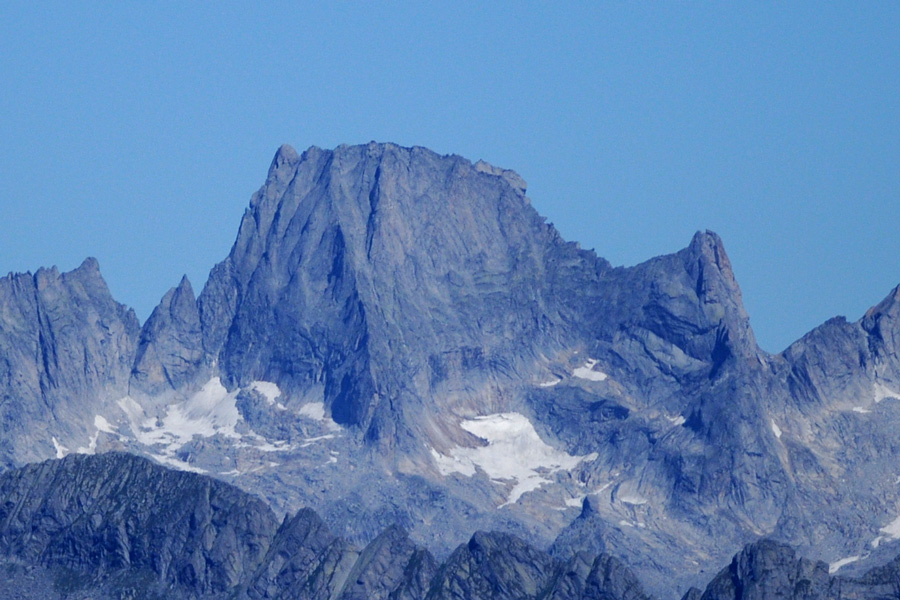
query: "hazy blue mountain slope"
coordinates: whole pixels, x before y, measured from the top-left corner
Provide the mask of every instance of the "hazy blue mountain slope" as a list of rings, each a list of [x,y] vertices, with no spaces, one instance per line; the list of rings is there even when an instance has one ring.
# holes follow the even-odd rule
[[[858,321],[830,320],[776,356],[758,349],[724,245],[714,232],[698,232],[685,249],[630,267],[616,267],[560,236],[530,205],[523,180],[513,172],[421,149],[374,143],[298,153],[286,145],[277,151],[263,187],[250,200],[231,252],[213,271],[198,297],[186,279],[169,291],[140,331],[131,313],[111,300],[93,261],[66,275],[47,270],[0,279],[0,381],[4,464],[13,465],[72,452],[126,450],[181,469],[208,473],[254,492],[285,514],[312,507],[335,537],[361,549],[395,523],[441,561],[479,530],[513,533],[584,575],[572,590],[588,580],[584,556],[604,550],[632,567],[648,590],[666,598],[706,584],[710,574],[748,543],[770,536],[853,576],[891,559],[900,533],[900,474],[896,433],[900,428],[900,301],[897,289]],[[290,565],[259,574],[251,589],[262,597],[275,581],[301,579],[314,562]],[[308,589],[338,590],[353,553],[340,548],[326,561],[330,578],[308,583]],[[373,573],[393,573],[371,556],[358,589],[372,590]],[[422,591],[429,567],[421,567],[414,589]]]

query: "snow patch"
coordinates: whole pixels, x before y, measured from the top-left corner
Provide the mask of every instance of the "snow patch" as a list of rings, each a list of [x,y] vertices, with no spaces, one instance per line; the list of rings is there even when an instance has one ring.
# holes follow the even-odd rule
[[[323,402],[309,402],[298,409],[298,415],[304,416],[317,421],[323,421],[326,419],[325,412],[325,407]]]
[[[883,540],[883,536],[878,536],[870,542],[871,545],[873,549],[877,549],[880,545],[881,541]]]
[[[171,456],[160,455],[156,454],[150,454],[151,457],[161,464],[173,467],[179,470],[201,474],[207,473],[206,470],[193,466],[186,462]]]
[[[612,482],[608,482],[603,485],[592,492],[592,495],[598,495],[607,489],[612,485]]]
[[[310,438],[306,438],[303,443],[300,444],[300,448],[304,448],[309,446],[319,441],[331,439],[335,438],[335,434],[328,434],[324,435]]]
[[[875,383],[873,390],[875,403],[879,403],[883,400],[890,399],[900,400],[900,393],[895,392],[881,383]]]
[[[589,358],[584,366],[574,369],[573,374],[576,377],[587,380],[600,382],[606,380],[608,376],[602,372],[593,370],[593,367],[599,362],[595,359]]]
[[[282,393],[277,384],[264,381],[255,381],[251,383],[250,388],[262,395],[270,406],[276,405],[276,399],[282,395]],[[283,409],[283,405],[278,402],[278,406]]]
[[[829,564],[829,574],[833,574],[845,565],[858,561],[861,557],[857,555],[857,556],[846,557]]]
[[[96,415],[94,420],[94,424],[98,431],[112,434],[116,434],[116,432],[112,425],[103,417],[100,415]]]
[[[68,448],[60,444],[56,438],[52,436],[52,442],[54,446],[56,453],[56,458],[59,459],[64,458],[69,452]]]
[[[456,472],[468,477],[474,476],[476,472],[475,464],[468,456],[461,456],[451,450],[451,456],[444,455],[431,448],[430,452],[441,475],[446,476]]]
[[[110,423],[103,417],[99,415],[95,415],[94,424],[96,431],[89,438],[88,445],[77,448],[76,453],[81,454],[93,454],[96,452],[96,448],[100,432],[115,434],[117,433]],[[59,455],[59,449],[57,449],[57,455]]]
[[[879,530],[880,532],[884,534],[884,537],[892,539],[900,539],[900,517],[898,517],[889,524]]]
[[[324,402],[317,402],[313,401],[303,405],[298,411],[298,414],[307,418],[324,423],[329,430],[338,431],[342,428],[336,422],[326,415]]]
[[[265,438],[254,436],[258,442],[250,446],[262,452],[285,452],[293,450],[294,446],[283,440],[279,440],[272,442],[265,441]]]
[[[855,412],[859,413],[864,414],[870,413],[871,411],[860,406],[852,407],[852,411]]]
[[[622,502],[627,504],[636,505],[643,505],[648,503],[647,499],[638,495],[633,495],[629,494],[629,495],[620,496],[618,499]]]
[[[538,387],[547,388],[555,386],[561,382],[561,379],[553,379],[555,380],[551,380],[538,383]]]
[[[471,448],[458,447],[451,449],[449,456],[443,455],[432,449],[431,453],[442,476],[457,473],[470,477],[476,474],[476,466],[497,483],[514,482],[514,485],[502,507],[517,502],[522,495],[551,481],[544,476],[562,470],[571,470],[583,461],[589,461],[597,459],[597,453],[582,456],[573,456],[557,450],[543,442],[528,419],[519,413],[497,413],[463,421],[459,426],[487,442],[486,446]]]
[[[782,435],[782,431],[779,427],[775,422],[774,420],[771,420],[771,428],[776,438],[780,439]]]
[[[131,430],[137,440],[147,446],[162,445],[164,454],[169,457],[196,436],[209,437],[220,435],[238,440],[242,437],[234,430],[240,418],[235,402],[238,391],[228,392],[218,377],[214,377],[187,401],[169,406],[166,415],[160,419],[148,418],[139,404],[130,397],[123,398],[117,403],[128,419]]]
[[[670,416],[666,416],[666,419],[671,422],[675,426],[679,426],[683,425],[686,421],[685,417],[679,415],[674,417]]]
[[[573,498],[567,499],[565,502],[566,506],[578,508],[583,506],[583,502],[586,496],[582,495]]]
[[[81,454],[95,454],[96,450],[97,441],[99,436],[99,431],[93,434],[89,439],[88,446],[83,446],[76,449],[76,453]]]

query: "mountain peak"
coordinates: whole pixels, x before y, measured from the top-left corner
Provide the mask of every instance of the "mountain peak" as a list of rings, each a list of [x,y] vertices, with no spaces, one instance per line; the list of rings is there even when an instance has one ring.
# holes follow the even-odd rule
[[[189,279],[185,273],[181,279],[176,289],[178,291],[184,293],[188,291],[192,297],[194,295],[193,288]]]
[[[276,152],[269,168],[269,179],[281,180],[286,178],[287,174],[293,171],[293,167],[299,162],[300,157],[294,148],[287,144],[283,144]]]
[[[900,317],[900,285],[898,285],[878,304],[869,309],[865,314],[864,319],[872,318],[880,314],[891,314],[895,317]]]
[[[273,163],[295,162],[300,158],[297,152],[290,144],[282,144],[278,149],[273,159]]]
[[[337,423],[360,426],[379,439],[392,438],[398,419],[397,406],[420,406],[445,379],[463,377],[459,369],[482,371],[495,368],[485,355],[527,361],[517,340],[533,339],[548,344],[560,308],[544,274],[554,269],[551,255],[564,246],[558,235],[523,199],[524,181],[512,172],[422,148],[372,143],[326,150],[310,149],[295,161],[288,151],[280,151],[273,162],[274,173],[252,200],[229,258],[215,269],[200,298],[206,348],[220,356],[227,385],[263,379],[287,386],[323,385],[326,406]],[[421,427],[422,419],[409,417],[411,427]],[[412,396],[403,402],[391,396],[400,393]],[[501,299],[508,296],[518,298],[512,305]]]
[[[496,167],[483,160],[480,160],[473,165],[476,171],[500,177],[508,183],[515,189],[524,195],[527,189],[527,183],[519,174],[512,170]]]
[[[719,321],[730,338],[728,345],[742,354],[755,355],[758,349],[749,321],[749,317],[743,305],[742,294],[721,239],[716,233],[706,230],[695,234],[686,252],[686,269],[696,281],[696,293],[704,312],[711,323]]]
[[[737,286],[730,261],[725,251],[724,244],[720,236],[711,230],[705,230],[696,232],[689,246],[690,252],[695,256],[702,259],[708,264],[717,268],[729,281],[734,283],[735,287]]]
[[[86,257],[81,264],[76,270],[93,271],[99,272],[99,263],[97,259],[93,257]]]

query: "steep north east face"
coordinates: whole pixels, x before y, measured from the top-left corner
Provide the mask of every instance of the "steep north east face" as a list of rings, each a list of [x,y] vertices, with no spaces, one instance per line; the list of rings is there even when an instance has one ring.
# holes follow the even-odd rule
[[[285,146],[275,158],[265,186],[252,199],[230,256],[215,268],[199,300],[206,352],[217,358],[228,382],[235,385],[261,379],[275,382],[286,390],[318,395],[338,423],[359,428],[370,441],[410,448],[416,439],[454,440],[461,435],[444,424],[452,413],[477,412],[498,401],[492,397],[533,370],[541,354],[558,352],[568,339],[572,314],[555,293],[552,279],[566,274],[567,262],[588,262],[585,254],[566,244],[526,203],[523,183],[516,175],[454,157],[442,157],[424,149],[372,144],[329,151],[310,149],[301,157]],[[607,264],[595,259],[587,267],[603,270]]]
[[[7,373],[2,384],[5,464],[14,465],[68,452],[125,449],[183,469],[206,471],[258,493],[286,512],[310,505],[354,543],[367,543],[395,521],[443,555],[478,529],[504,529],[549,546],[560,561],[603,548],[632,564],[649,589],[665,596],[698,584],[746,543],[772,534],[838,566],[874,561],[900,535],[896,432],[900,424],[899,293],[895,292],[855,323],[832,319],[777,356],[758,349],[728,257],[718,235],[700,231],[684,250],[628,268],[617,267],[563,239],[527,202],[524,182],[515,173],[418,148],[373,144],[325,150],[280,148],[263,187],[252,197],[230,255],[214,269],[198,298],[187,279],[168,293],[141,329],[132,314],[111,299],[92,260],[70,274],[12,275],[1,281],[0,346]]]

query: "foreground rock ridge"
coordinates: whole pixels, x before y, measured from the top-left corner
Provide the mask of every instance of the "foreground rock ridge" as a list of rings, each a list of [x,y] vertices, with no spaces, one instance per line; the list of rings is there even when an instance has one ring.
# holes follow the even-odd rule
[[[566,566],[511,535],[478,532],[439,566],[428,551],[412,543],[404,530],[392,526],[361,550],[331,533],[314,511],[304,509],[278,523],[273,512],[261,501],[228,484],[204,476],[170,470],[133,455],[113,452],[97,456],[73,456],[26,467],[0,475],[0,562],[7,576],[0,598],[128,597],[157,598],[305,598],[310,600],[488,598],[643,598],[634,576],[606,554],[588,561],[582,556]]]
[[[510,534],[477,532],[440,564],[398,527],[389,527],[361,550],[331,532],[314,511],[305,508],[279,522],[265,503],[228,484],[200,475],[175,471],[130,454],[113,452],[97,456],[79,455],[28,466],[0,475],[0,564],[5,574],[0,598],[247,598],[302,598],[312,600],[436,600],[443,599],[650,600],[631,570],[606,552],[595,556],[582,552],[563,563]],[[900,557],[858,578],[832,577],[825,563],[799,558],[790,547],[767,539],[745,547],[708,585],[705,592],[692,587],[683,597],[710,600],[793,598],[832,600],[894,597],[900,575]]]
[[[583,594],[598,554],[628,564],[645,590],[665,600],[701,587],[742,548],[763,538],[825,562],[834,573],[853,577],[892,560],[900,533],[900,411],[900,287],[858,320],[831,319],[775,356],[758,349],[723,242],[712,232],[698,232],[684,250],[631,267],[617,267],[567,241],[529,205],[525,181],[514,172],[420,149],[373,143],[297,152],[285,145],[276,154],[263,187],[252,197],[229,255],[213,269],[199,296],[186,278],[168,292],[142,327],[131,311],[113,300],[93,259],[66,275],[52,269],[0,278],[0,458],[5,469],[75,453],[130,452],[182,470],[209,474],[263,498],[277,513],[299,515],[281,525],[256,565],[279,564],[261,580],[234,573],[257,598],[275,596],[309,560],[282,548],[313,536],[330,567],[304,594],[317,594],[365,567],[385,578],[397,575],[371,546],[395,548],[420,568],[406,595],[434,589],[465,596],[502,588],[514,595],[550,594],[547,565],[576,565],[569,594]],[[494,551],[519,548],[502,534],[523,542],[515,581],[453,575],[509,558]],[[233,584],[200,583],[196,593],[215,594]],[[318,526],[296,512],[303,506],[316,510]],[[460,566],[456,572],[437,568],[444,558]]]

